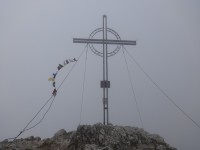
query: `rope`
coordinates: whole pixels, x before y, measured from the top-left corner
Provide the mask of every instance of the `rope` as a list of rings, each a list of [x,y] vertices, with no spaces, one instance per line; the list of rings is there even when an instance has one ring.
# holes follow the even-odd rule
[[[134,100],[136,104],[136,108],[139,115],[140,123],[141,121],[142,128],[144,128],[144,127],[141,115],[138,103],[136,97],[135,91],[134,90],[133,81],[131,77],[128,65],[126,57],[124,52],[124,48],[123,50],[123,54],[126,66],[129,78],[129,80],[131,87],[134,99]]]
[[[12,138],[7,138],[7,140],[11,140],[15,141],[22,133],[31,129],[35,127],[41,123],[45,117],[46,115],[49,111],[50,110],[55,99],[56,98],[52,95],[45,103],[35,115],[27,124],[21,132],[20,130],[20,133],[16,136]],[[44,114],[42,118],[41,120],[40,118],[40,121],[36,123],[36,124],[29,128],[27,128],[31,123],[38,115],[42,110],[50,101],[53,97],[53,100],[52,100],[50,105],[46,112]],[[63,80],[59,86],[58,85],[57,91],[60,89],[66,79],[72,71],[76,65],[78,61],[76,61],[72,67],[71,66],[70,70]],[[84,49],[82,53],[79,55],[78,60],[79,60],[81,56],[82,56],[85,51],[88,44],[87,44]],[[8,145],[9,146],[11,143]]]
[[[16,137],[12,138],[8,138],[7,140],[12,140],[12,142],[16,140],[22,133],[31,129],[35,127],[43,121],[41,120],[43,120],[50,109],[52,105],[53,101],[54,103],[55,97],[53,99],[49,107],[45,113],[40,121],[33,126],[27,129],[26,129],[30,124],[37,116],[41,111],[48,103],[52,98],[54,96],[51,96],[42,107],[31,120],[25,127],[21,132],[20,130],[20,132]],[[10,142],[7,146],[9,147],[11,144]]]
[[[80,118],[79,124],[80,126],[82,120],[82,116],[83,102],[84,98],[85,84],[86,70],[87,59],[88,47],[87,45],[86,55],[85,60],[84,73],[83,81],[82,94],[81,105]]]
[[[140,69],[147,77],[162,94],[176,107],[180,112],[182,112],[183,115],[187,118],[195,124],[193,125],[196,125],[200,130],[200,125],[193,119],[179,106],[175,102],[161,87],[154,81],[142,67],[133,57],[126,49],[123,45],[123,47],[124,49],[130,57]]]
[[[69,73],[67,74],[61,83],[58,87],[57,90],[57,92],[62,85],[71,72],[78,62],[77,60],[70,69]],[[87,46],[88,48],[88,43],[84,48],[84,49],[80,55],[79,54],[78,60],[81,58],[86,49]]]
[[[27,129],[23,130],[26,131],[27,131],[35,127],[42,122],[46,115],[50,109],[55,99],[55,97],[54,97],[50,104],[50,105],[44,114],[41,120],[37,123],[31,127]]]
[[[20,133],[15,137],[11,138],[7,138],[7,140],[12,140],[13,138],[13,141],[17,139],[22,133],[26,131],[26,129],[31,123],[38,115],[42,110],[49,102],[52,98],[54,96],[52,95],[45,103],[36,114],[28,123],[24,128],[21,132],[20,130]]]

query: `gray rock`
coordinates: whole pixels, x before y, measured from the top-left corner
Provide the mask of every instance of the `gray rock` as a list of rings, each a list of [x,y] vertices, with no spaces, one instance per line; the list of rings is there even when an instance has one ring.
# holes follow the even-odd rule
[[[58,131],[54,134],[54,138],[57,138],[62,136],[66,136],[67,134],[67,132],[63,129],[62,129]]]
[[[158,135],[154,134],[150,134],[142,129],[140,128],[125,126],[126,127],[121,126],[105,125],[99,123],[92,125],[82,125],[78,126],[77,131],[67,132],[63,129],[62,129],[55,133],[53,137],[41,140],[41,137],[35,137],[31,136],[24,139],[19,139],[13,142],[6,141],[0,142],[0,150],[40,150],[177,150],[174,148],[169,146],[169,144],[165,143],[164,139]]]
[[[83,148],[87,145],[99,145],[98,149],[103,149],[101,148],[110,149],[130,150],[133,149],[152,149],[152,150],[156,148],[162,150],[174,150],[176,149],[169,146],[169,145],[164,142],[164,139],[157,135],[152,135],[142,129],[138,128],[130,127],[115,126],[109,125],[104,125],[99,123],[92,126],[90,125],[83,125],[78,127],[76,132],[72,137],[69,145],[70,145],[69,149],[79,149]]]
[[[167,148],[162,145],[158,145],[156,148],[156,150],[167,150],[165,149]]]
[[[30,137],[25,138],[25,140],[29,141],[33,141],[34,140],[34,136],[30,136]]]
[[[35,139],[33,140],[39,141],[42,139],[39,137],[35,137]]]

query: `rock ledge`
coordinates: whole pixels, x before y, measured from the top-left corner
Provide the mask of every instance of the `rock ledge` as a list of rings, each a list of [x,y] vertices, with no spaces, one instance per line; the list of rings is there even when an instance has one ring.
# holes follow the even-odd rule
[[[6,140],[0,142],[0,150],[175,150],[177,149],[170,146],[166,143],[165,143],[164,139],[158,135],[150,134],[142,129],[134,127],[126,126],[122,126],[104,125],[99,123],[92,125],[82,125],[78,126],[77,131],[67,132],[63,129],[59,130],[52,138],[43,139],[42,141],[40,137],[33,137],[33,136],[23,139],[18,139],[14,142],[10,142]]]

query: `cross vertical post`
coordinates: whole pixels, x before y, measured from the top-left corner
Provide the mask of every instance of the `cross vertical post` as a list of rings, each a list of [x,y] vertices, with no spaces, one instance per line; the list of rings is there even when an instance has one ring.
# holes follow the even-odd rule
[[[103,17],[103,80],[101,86],[103,89],[103,113],[104,111],[103,122],[104,124],[108,124],[109,123],[109,119],[108,102],[108,90],[109,86],[106,83],[110,82],[108,80],[108,58],[107,53],[108,55],[107,48],[107,43],[104,42],[107,41],[107,18],[105,14]]]

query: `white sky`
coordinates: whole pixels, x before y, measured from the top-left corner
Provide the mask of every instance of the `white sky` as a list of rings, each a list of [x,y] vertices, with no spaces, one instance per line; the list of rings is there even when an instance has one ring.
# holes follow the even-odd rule
[[[83,50],[85,46],[84,44],[73,44],[73,37],[87,38],[92,31],[102,26],[102,17],[105,13],[108,18],[108,27],[116,30],[123,40],[137,40],[137,46],[127,46],[126,48],[144,69],[181,108],[200,125],[200,58],[200,0],[128,0],[124,1],[120,0],[44,0],[9,0],[0,0],[0,7],[0,92],[0,140],[7,138],[16,136],[25,126],[50,96],[52,91],[52,85],[47,80],[56,70],[58,64],[69,58],[78,57]],[[144,129],[151,133],[155,133],[161,135],[171,145],[182,150],[195,150],[200,149],[200,130],[163,96],[138,68],[127,55],[127,59],[134,85],[136,95],[144,125]],[[61,88],[53,106],[43,122],[38,126],[32,130],[25,133],[20,137],[32,136],[51,137],[58,130],[63,128],[68,131],[76,129],[80,119],[81,98],[83,82],[85,53],[79,61],[74,69]],[[141,126],[133,97],[124,59],[122,51],[109,59],[109,79],[111,82],[111,89],[109,89],[110,118],[110,122],[116,125],[122,125]],[[102,122],[102,90],[99,86],[99,81],[102,80],[102,63],[101,57],[96,56],[89,49],[88,54],[84,98],[81,124],[93,124],[97,122]],[[69,71],[71,64],[62,69],[57,78],[58,84]]]

